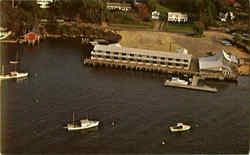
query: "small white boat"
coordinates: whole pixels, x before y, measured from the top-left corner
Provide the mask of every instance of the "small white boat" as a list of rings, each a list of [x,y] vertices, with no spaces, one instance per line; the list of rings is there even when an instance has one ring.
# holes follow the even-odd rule
[[[169,127],[171,132],[175,132],[186,131],[191,129],[191,126],[190,125],[186,125],[182,123],[178,123],[176,124],[178,125]]]
[[[6,39],[9,35],[10,36],[12,32],[10,31],[6,32],[0,32],[0,40]]]
[[[167,82],[172,83],[179,84],[188,85],[188,81],[182,80],[176,77],[172,77],[172,79],[171,80],[167,80]]]
[[[9,61],[10,64],[14,64],[15,65],[15,70],[11,72],[8,74],[4,75],[0,75],[0,79],[8,79],[19,78],[23,78],[28,76],[29,74],[25,72],[24,73],[18,72],[16,70],[17,66],[16,66],[19,62],[18,59],[18,55],[17,53],[16,58],[17,59]]]
[[[11,64],[18,64],[19,62],[20,61],[13,60],[8,62]]]
[[[4,75],[0,75],[0,79],[7,79],[18,78],[27,77],[28,75],[28,73],[20,73],[15,71],[13,72],[8,73],[10,74]]]
[[[99,125],[99,121],[91,120],[86,119],[80,120],[80,125],[75,123],[74,120],[74,112],[73,114],[73,122],[66,125],[68,126],[64,127],[69,131],[80,130],[92,128],[97,127]]]

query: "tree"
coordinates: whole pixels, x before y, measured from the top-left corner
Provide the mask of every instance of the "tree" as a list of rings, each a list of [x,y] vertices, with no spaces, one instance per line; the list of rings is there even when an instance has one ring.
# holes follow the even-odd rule
[[[148,0],[147,3],[147,5],[149,9],[151,12],[155,10],[156,10],[158,3],[156,0]]]
[[[194,22],[193,28],[194,34],[199,36],[200,38],[202,36],[205,28],[204,24],[201,22]]]

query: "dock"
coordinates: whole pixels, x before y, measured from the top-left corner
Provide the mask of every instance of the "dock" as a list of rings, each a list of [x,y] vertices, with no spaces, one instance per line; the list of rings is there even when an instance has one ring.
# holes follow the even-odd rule
[[[15,40],[0,40],[0,43],[17,43],[17,41]]]
[[[189,85],[185,85],[181,84],[173,83],[166,81],[165,80],[164,86],[176,87],[190,89],[204,91],[210,92],[214,92],[215,93],[219,91],[215,88],[210,87],[206,86]]]
[[[83,59],[84,64],[92,66],[102,66],[114,68],[119,69],[123,69],[141,71],[157,72],[161,73],[172,74],[176,76],[187,76],[191,77],[195,76],[205,80],[207,79],[226,80],[237,80],[238,74],[233,72],[231,73],[219,71],[210,71],[204,70],[200,71],[199,67],[199,63],[198,59],[193,58],[192,55],[188,54],[177,53],[162,51],[158,51],[142,49],[122,47],[122,46],[116,44],[106,45],[96,44],[91,52],[91,57]],[[194,80],[194,82],[192,85],[197,85]]]
[[[96,60],[85,58],[83,60],[83,64],[95,67],[99,66],[102,67],[106,67],[124,70],[122,69],[128,70],[141,71],[150,72],[154,72],[166,74],[170,74],[178,76],[182,75],[186,75],[190,77],[196,76],[204,80],[209,79],[227,80],[231,80],[233,81],[237,79],[237,76],[233,75],[224,76],[223,74],[217,73],[202,73],[195,71],[181,69],[175,68],[164,67],[153,65],[148,65],[144,64],[127,62],[115,61],[100,60]]]

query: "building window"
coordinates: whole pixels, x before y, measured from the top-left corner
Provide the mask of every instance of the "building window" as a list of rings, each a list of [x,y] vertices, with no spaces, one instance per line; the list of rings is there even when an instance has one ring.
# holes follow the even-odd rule
[[[123,56],[126,56],[126,53],[122,53]]]
[[[122,58],[122,60],[128,60],[126,58]]]
[[[157,57],[155,56],[153,56],[153,59],[157,59]]]
[[[139,62],[142,62],[142,60],[140,59],[136,60]]]
[[[128,60],[133,61],[135,60],[131,58]]]
[[[184,59],[184,62],[188,62],[188,60],[186,59]]]
[[[160,59],[163,60],[165,60],[165,57],[161,57]]]
[[[109,59],[110,57],[111,56],[107,56],[105,57]]]
[[[134,54],[130,54],[130,56],[134,56]]]
[[[172,58],[168,58],[169,62],[170,61],[174,60]]]
[[[184,64],[184,67],[188,67],[188,65],[186,64]]]
[[[176,61],[180,61],[180,59],[176,59]]]
[[[155,61],[153,61],[153,64],[157,64],[157,62]]]
[[[115,57],[113,58],[117,60],[118,58],[119,57]]]
[[[160,62],[161,65],[165,65],[165,63],[164,62]]]
[[[107,54],[110,54],[110,51],[106,51]]]
[[[114,52],[115,55],[118,55],[118,52]]]

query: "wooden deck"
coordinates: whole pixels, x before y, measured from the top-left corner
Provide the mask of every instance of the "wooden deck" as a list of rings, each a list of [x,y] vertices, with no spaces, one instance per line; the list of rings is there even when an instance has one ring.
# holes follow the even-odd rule
[[[162,73],[173,74],[177,76],[180,75],[186,75],[191,77],[196,76],[202,79],[209,79],[228,80],[237,80],[237,75],[232,75],[224,76],[224,74],[220,73],[209,73],[211,72],[204,73],[203,71],[203,73],[195,71],[188,70],[180,68],[175,68],[163,67],[159,66],[142,64],[137,63],[125,62],[117,61],[97,60],[93,60],[86,58],[83,60],[84,64],[92,66],[98,66],[109,67],[119,69],[124,69],[131,70],[142,71],[157,72]]]
[[[18,41],[14,40],[0,40],[0,43],[16,43]]]

